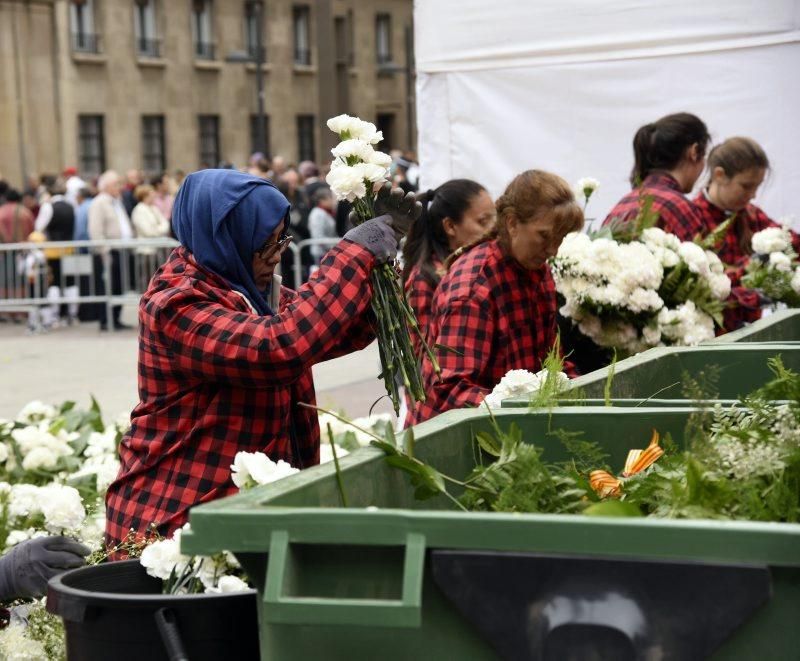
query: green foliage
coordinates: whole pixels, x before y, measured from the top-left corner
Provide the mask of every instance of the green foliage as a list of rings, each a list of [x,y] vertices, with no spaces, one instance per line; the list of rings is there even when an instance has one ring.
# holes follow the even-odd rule
[[[715,251],[719,250],[722,246],[725,238],[736,217],[736,212],[704,237],[696,237],[695,242],[703,248],[707,250]]]
[[[613,218],[596,232],[590,233],[591,239],[604,238],[612,239],[623,243],[627,243],[639,240],[644,230],[657,226],[659,219],[659,213],[653,209],[654,197],[645,193],[640,188],[638,213],[633,220],[625,220],[618,218]]]
[[[745,274],[742,278],[742,286],[757,290],[773,302],[782,302],[791,308],[800,307],[800,296],[791,285],[794,269],[787,271],[782,271],[771,267],[758,256],[754,256],[748,263]],[[795,264],[796,257],[792,252],[791,257]]]

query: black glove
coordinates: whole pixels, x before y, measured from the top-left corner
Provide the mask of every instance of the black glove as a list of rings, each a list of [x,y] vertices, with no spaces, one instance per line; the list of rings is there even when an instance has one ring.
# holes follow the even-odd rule
[[[369,250],[375,256],[377,263],[382,264],[392,259],[396,256],[398,249],[398,240],[392,226],[392,217],[384,215],[365,222],[348,231],[343,238],[358,244]]]
[[[80,567],[85,564],[84,558],[90,553],[90,549],[75,540],[60,536],[49,536],[28,540],[13,547],[10,551],[0,558],[0,602],[21,598],[36,598],[46,594],[48,579],[69,569]]]
[[[391,183],[387,182],[378,191],[374,206],[376,216],[389,215],[392,220],[391,224],[399,240],[405,236],[413,223],[422,213],[422,204],[417,201],[414,193],[405,194],[401,188],[392,188]],[[354,225],[359,221],[353,210],[349,216],[350,225]]]

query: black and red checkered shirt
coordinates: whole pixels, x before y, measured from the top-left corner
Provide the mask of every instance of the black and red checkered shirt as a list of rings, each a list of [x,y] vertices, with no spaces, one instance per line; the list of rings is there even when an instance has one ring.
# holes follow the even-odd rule
[[[681,241],[693,241],[696,235],[705,235],[705,227],[699,209],[683,193],[679,184],[675,178],[665,173],[653,173],[646,177],[641,186],[626,194],[609,213],[603,224],[608,224],[612,219],[633,220],[639,213],[642,195],[651,196],[653,201],[651,210],[659,214],[658,226],[667,232],[676,235]]]
[[[752,254],[750,245],[742,245],[741,236],[734,230],[743,218],[750,235],[770,227],[781,227],[778,223],[774,222],[757,205],[749,204],[746,208],[738,213],[736,223],[725,234],[722,245],[716,251],[720,259],[726,266],[726,272],[732,281],[732,292],[724,316],[724,331],[733,331],[747,323],[758,320],[761,316],[761,302],[757,293],[740,285],[741,279],[745,272],[745,268]],[[706,229],[704,233],[708,234],[728,218],[729,214],[712,203],[701,190],[694,202],[702,216]],[[790,232],[795,251],[800,251],[800,235]]]
[[[405,283],[404,288],[407,300],[414,312],[423,336],[428,340],[432,304],[436,286],[431,284],[421,273],[419,268],[416,264],[411,270]],[[421,356],[421,343],[415,333],[411,333],[412,345],[416,356]],[[441,271],[443,267],[442,263],[434,257],[434,267],[437,272]]]
[[[270,318],[257,315],[243,296],[231,289],[224,280],[199,266],[186,248],[177,248],[153,278],[139,305],[139,402],[132,414],[132,425],[119,446],[122,465],[116,481],[108,488],[106,542],[115,545],[132,530],[143,535],[153,523],[165,537],[186,522],[189,508],[236,492],[230,469],[237,451],[262,451],[275,461],[282,459],[299,468],[319,463],[319,428],[316,412],[299,406],[297,402],[316,403],[310,366],[367,345],[374,337],[371,320],[369,279],[374,259],[365,248],[345,240],[326,254],[319,271],[297,292],[283,289],[279,315]]]
[[[439,283],[433,300],[430,336],[434,343],[456,350],[459,354],[439,349],[435,351],[442,370],[441,380],[436,379],[429,361],[423,360],[423,374],[428,398],[407,415],[406,424],[417,424],[449,409],[477,406],[510,369],[525,369],[535,372],[541,369],[542,362],[555,342],[557,305],[554,281],[547,266],[534,270],[525,270],[493,240],[480,244],[459,257]]]

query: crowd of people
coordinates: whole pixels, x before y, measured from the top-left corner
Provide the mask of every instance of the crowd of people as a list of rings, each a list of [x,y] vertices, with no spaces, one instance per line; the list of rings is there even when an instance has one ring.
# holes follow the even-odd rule
[[[139,169],[128,170],[123,177],[110,169],[91,181],[82,178],[74,167],[68,167],[59,175],[46,174],[29,178],[23,190],[12,187],[0,177],[0,243],[126,239],[175,237],[172,225],[172,210],[176,194],[186,175],[183,171],[163,172],[149,178]],[[348,229],[349,204],[337,202],[324,178],[325,169],[310,161],[302,161],[296,167],[278,155],[271,159],[261,153],[255,153],[240,171],[272,182],[291,204],[289,234],[295,243],[308,239],[326,239],[325,243],[310,246],[301,251],[301,271],[297,279],[291,253],[284,253],[282,267],[290,283],[298,287],[316,268],[334,239],[342,237]],[[19,267],[26,285],[16,296],[45,297],[61,300],[77,300],[82,291],[79,283],[71,276],[61,277],[61,259],[68,249],[29,250]],[[30,332],[40,332],[78,321],[99,321],[101,330],[129,328],[121,319],[121,306],[113,306],[110,324],[104,304],[81,305],[71,303],[43,305],[27,315]],[[129,285],[135,266],[121,263],[130,257],[118,251],[97,249],[93,268],[96,278],[92,293],[105,294],[103,254],[108,255],[112,293],[119,294]],[[416,191],[417,169],[413,154],[394,151],[392,171],[395,183],[407,192]],[[23,313],[0,313],[0,321],[20,322],[26,317]],[[0,283],[0,296],[11,296],[9,281]],[[236,169],[228,162],[220,164],[220,169]],[[137,248],[137,254],[147,254],[148,248]]]

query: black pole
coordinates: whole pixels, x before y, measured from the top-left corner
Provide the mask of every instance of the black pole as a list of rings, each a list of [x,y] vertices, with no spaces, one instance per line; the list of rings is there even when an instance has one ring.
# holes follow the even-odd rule
[[[414,53],[413,30],[412,26],[408,25],[405,28],[405,52],[406,60],[405,64],[406,82],[406,106],[407,140],[408,149],[416,152],[416,147],[413,143],[413,109],[414,67]]]
[[[264,51],[262,44],[262,6],[261,2],[254,2],[252,5],[254,17],[256,24],[256,52],[254,56],[256,71],[257,99],[257,129],[256,134],[257,150],[265,154],[267,153],[264,128],[265,122],[264,86],[263,75]]]

